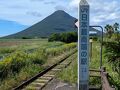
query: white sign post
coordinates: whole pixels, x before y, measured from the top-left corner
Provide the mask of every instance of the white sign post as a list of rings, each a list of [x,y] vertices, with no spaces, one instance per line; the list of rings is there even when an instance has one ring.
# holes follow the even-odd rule
[[[88,90],[89,88],[88,84],[89,82],[89,6],[86,0],[81,0],[79,6],[79,18],[78,22],[79,20],[78,35],[78,46],[79,52],[78,52],[79,54],[78,59],[79,65],[78,63],[79,71],[78,75],[79,77],[79,84],[78,82],[79,86],[79,90]]]

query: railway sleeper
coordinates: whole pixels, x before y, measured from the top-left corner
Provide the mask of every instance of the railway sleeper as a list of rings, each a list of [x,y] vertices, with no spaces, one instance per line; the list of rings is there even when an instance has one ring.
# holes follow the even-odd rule
[[[23,89],[21,90],[40,90],[40,87],[37,87],[29,86]]]
[[[53,69],[51,70],[53,71],[61,71],[61,69],[55,68]]]
[[[50,74],[55,75],[56,72],[52,71],[47,72],[45,75],[47,74],[52,75]]]
[[[45,83],[49,81],[50,80],[41,79],[37,79],[35,82]]]
[[[89,90],[101,90],[100,87],[101,86],[91,86],[90,85]]]
[[[43,76],[48,77],[54,77],[56,75],[50,74],[46,74]]]
[[[47,79],[48,80],[54,78],[52,77],[47,77],[43,76],[38,79]]]
[[[39,86],[43,86],[47,83],[39,82],[33,82],[33,84],[32,82],[30,86],[41,87]]]

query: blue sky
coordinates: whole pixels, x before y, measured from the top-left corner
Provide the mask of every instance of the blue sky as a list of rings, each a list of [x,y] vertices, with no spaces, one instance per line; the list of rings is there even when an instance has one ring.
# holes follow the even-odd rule
[[[57,10],[63,10],[70,14],[71,15],[77,18],[78,17],[77,14],[78,4],[80,0],[0,0],[0,36],[3,36],[18,32],[40,21]],[[120,0],[87,0],[89,3],[91,8],[90,13],[90,24],[93,25],[104,25],[108,23],[110,24],[116,22],[118,22],[119,24],[120,18]]]

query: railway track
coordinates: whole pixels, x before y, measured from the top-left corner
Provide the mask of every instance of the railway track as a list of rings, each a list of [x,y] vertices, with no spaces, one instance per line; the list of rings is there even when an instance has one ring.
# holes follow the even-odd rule
[[[77,52],[77,49],[74,49],[72,52],[67,55],[64,56],[66,57],[61,58],[58,62],[44,70],[30,79],[22,83],[22,84],[12,90],[41,90],[54,78],[56,74],[62,70],[64,68],[65,68],[71,64],[72,60],[67,60],[68,58]]]

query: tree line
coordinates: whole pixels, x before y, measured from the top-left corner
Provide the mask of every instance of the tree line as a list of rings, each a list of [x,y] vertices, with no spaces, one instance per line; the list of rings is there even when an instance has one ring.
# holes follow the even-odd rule
[[[62,33],[55,33],[51,35],[50,36],[48,39],[49,42],[55,41],[59,41],[67,43],[76,42],[77,42],[78,38],[78,36],[77,32],[66,32]]]
[[[105,26],[105,30],[107,38],[112,39],[114,39],[118,41],[120,40],[120,34],[119,27],[120,27],[119,23],[115,23],[112,25],[108,24]]]

